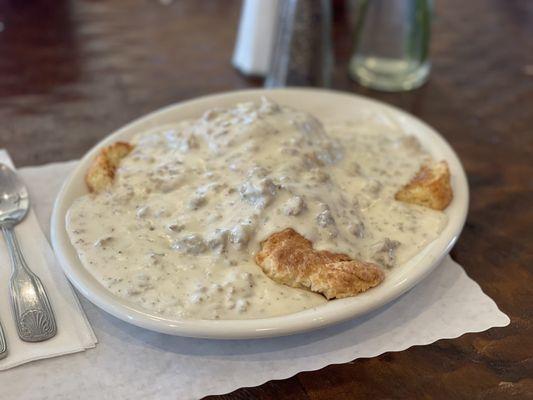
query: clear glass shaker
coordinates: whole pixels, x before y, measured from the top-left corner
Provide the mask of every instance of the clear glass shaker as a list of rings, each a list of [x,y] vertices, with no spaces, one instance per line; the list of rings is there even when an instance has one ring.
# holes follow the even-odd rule
[[[265,87],[270,88],[284,86],[330,86],[332,71],[331,14],[331,0],[282,0],[280,5],[278,21],[278,30],[277,39],[274,46],[270,68],[265,81]]]
[[[355,48],[350,63],[349,70],[351,77],[364,86],[383,91],[400,91],[409,90],[419,87],[427,80],[430,69],[430,63],[428,55],[430,38],[431,17],[433,8],[432,0],[362,0],[359,6],[355,34]]]

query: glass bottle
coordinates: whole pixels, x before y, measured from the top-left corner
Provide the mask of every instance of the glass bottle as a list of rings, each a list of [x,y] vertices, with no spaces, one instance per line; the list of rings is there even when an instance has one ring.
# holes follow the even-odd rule
[[[427,79],[430,71],[429,50],[432,4],[432,0],[362,0],[359,6],[359,10],[355,32],[355,49],[350,62],[349,70],[351,77],[364,86],[385,91],[401,91],[414,89],[422,85]]]

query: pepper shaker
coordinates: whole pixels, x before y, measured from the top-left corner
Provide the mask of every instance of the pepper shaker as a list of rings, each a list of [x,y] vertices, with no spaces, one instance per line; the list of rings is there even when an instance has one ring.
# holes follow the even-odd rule
[[[265,81],[265,87],[296,86],[329,86],[331,81],[332,65],[331,22],[331,0],[284,0],[279,8],[278,23],[278,34],[274,47],[272,61],[268,75]]]

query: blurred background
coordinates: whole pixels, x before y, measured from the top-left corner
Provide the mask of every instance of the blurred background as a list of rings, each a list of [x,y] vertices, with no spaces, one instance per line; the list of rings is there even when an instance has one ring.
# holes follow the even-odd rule
[[[101,138],[132,119],[170,103],[210,93],[263,85],[263,78],[243,75],[231,65],[239,25],[242,1],[235,0],[0,0],[0,147],[7,147],[19,166],[77,158]],[[418,89],[399,93],[386,93],[364,88],[349,77],[348,69],[354,46],[354,30],[359,2],[352,0],[331,1],[333,65],[330,86],[335,89],[364,94],[394,104],[427,120],[452,140],[468,131],[479,141],[499,141],[503,133],[511,140],[529,127],[532,100],[533,58],[533,2],[526,0],[435,0],[430,49],[431,71],[428,82]],[[490,130],[476,131],[481,120],[487,120]],[[457,139],[456,147],[461,154],[463,142]],[[462,120],[461,129],[453,120]],[[37,141],[40,146],[27,146]]]

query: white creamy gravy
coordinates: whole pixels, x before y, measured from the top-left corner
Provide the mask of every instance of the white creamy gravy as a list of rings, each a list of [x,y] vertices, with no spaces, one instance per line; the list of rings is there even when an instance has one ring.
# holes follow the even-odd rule
[[[429,156],[414,138],[399,130],[380,116],[355,114],[351,122],[323,124],[311,115],[263,99],[260,103],[244,103],[228,109],[210,109],[200,118],[162,127],[137,135],[132,142],[136,147],[122,162],[112,187],[103,193],[83,196],[75,201],[67,214],[67,230],[83,264],[112,293],[165,316],[202,319],[233,319],[260,318],[292,313],[324,303],[325,299],[320,295],[278,284],[267,278],[253,260],[261,241],[274,232],[291,227],[312,241],[316,248],[346,253],[351,257],[378,263],[386,270],[405,262],[439,234],[446,222],[445,213],[394,201],[394,193],[413,176]]]

